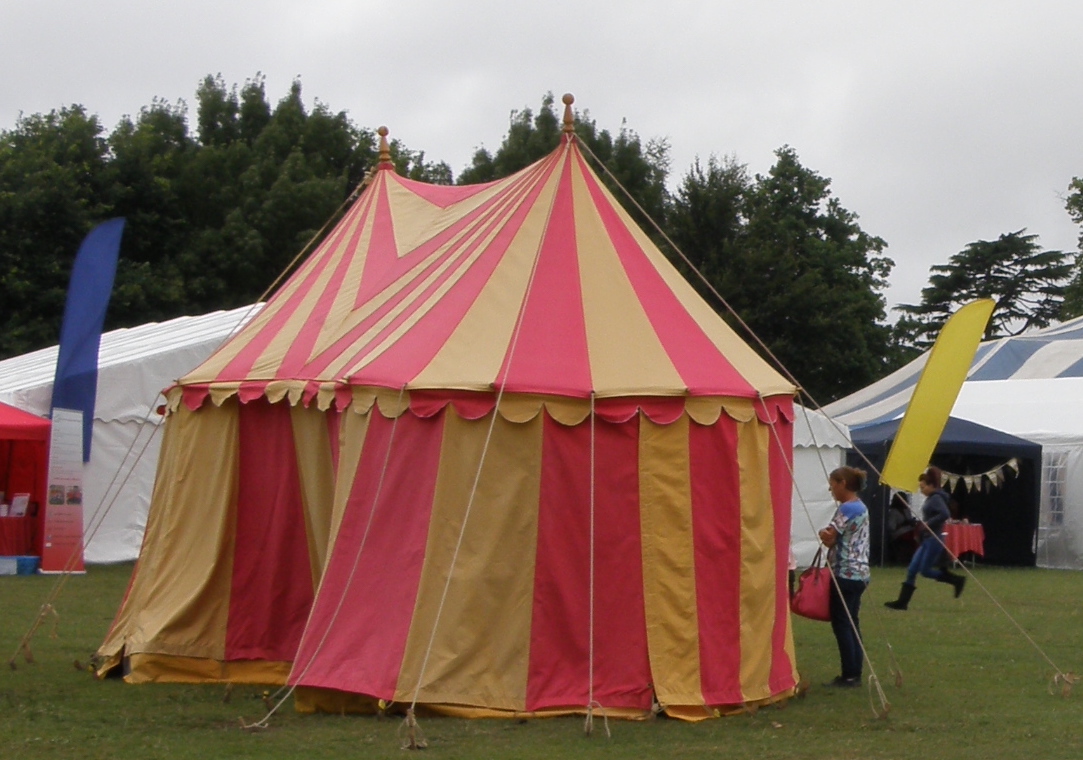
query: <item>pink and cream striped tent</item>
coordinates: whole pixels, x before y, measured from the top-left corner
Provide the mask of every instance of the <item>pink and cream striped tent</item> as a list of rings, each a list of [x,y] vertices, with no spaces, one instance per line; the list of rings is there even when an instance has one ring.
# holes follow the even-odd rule
[[[386,156],[349,212],[257,316],[170,392],[171,407],[144,547],[128,593],[101,652],[106,668],[122,664],[127,680],[288,682],[296,686],[300,709],[362,707],[378,700],[481,714],[605,710],[614,715],[646,715],[655,706],[691,719],[792,694],[797,682],[785,583],[790,527],[792,385],[758,358],[696,294],[601,184],[574,136],[568,107],[562,143],[549,156],[503,180],[476,186],[434,186],[399,177]]]

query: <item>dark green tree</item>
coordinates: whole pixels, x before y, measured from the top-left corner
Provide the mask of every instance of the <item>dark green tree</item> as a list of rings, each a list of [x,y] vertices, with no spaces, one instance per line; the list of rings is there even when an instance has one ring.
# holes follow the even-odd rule
[[[199,91],[200,146],[184,180],[183,195],[193,223],[192,238],[176,261],[185,278],[189,308],[199,311],[242,305],[256,299],[311,241],[356,186],[375,159],[375,135],[370,131],[357,129],[344,113],[335,113],[318,101],[310,114],[302,103],[300,83],[296,81],[272,111],[266,101],[262,77],[248,81],[239,94],[227,91],[220,79],[206,78]]]
[[[453,175],[450,166],[445,162],[433,162],[425,161],[425,151],[412,151],[397,140],[392,140],[389,145],[392,160],[397,174],[410,179],[435,184],[449,185],[453,184]]]
[[[0,303],[5,304],[0,321],[0,356],[11,356],[56,342],[72,263],[81,240],[93,225],[113,215],[108,199],[112,181],[107,142],[98,118],[77,105],[57,111],[21,118],[12,131],[0,132]]]
[[[666,227],[671,240],[688,261],[675,256],[675,264],[702,296],[717,309],[725,311],[716,294],[739,292],[744,273],[734,266],[745,231],[746,211],[753,185],[745,165],[738,163],[735,157],[727,157],[723,161],[712,155],[705,165],[697,159],[675,192]]]
[[[977,240],[949,259],[948,264],[932,266],[928,286],[923,289],[921,304],[903,305],[896,308],[910,319],[909,325],[916,347],[923,348],[930,346],[949,317],[961,306],[978,299],[991,298],[996,304],[984,335],[986,339],[1018,334],[1028,329],[1047,326],[1059,317],[1067,283],[1072,276],[1073,262],[1069,254],[1054,250],[1041,250],[1037,237],[1024,229],[1002,235],[994,241]]]
[[[113,180],[109,199],[113,214],[127,219],[109,311],[109,326],[127,325],[176,316],[186,306],[186,286],[177,262],[190,235],[191,228],[178,186],[195,154],[197,146],[189,134],[185,105],[157,101],[143,109],[135,120],[124,117],[108,139]]]
[[[1065,320],[1077,317],[1083,316],[1083,255],[1077,255],[1072,279],[1066,288],[1060,315],[1060,319]],[[1073,221],[1082,227],[1078,238],[1078,248],[1079,254],[1083,254],[1083,178],[1076,176],[1069,185],[1069,193],[1066,203],[1066,208]]]
[[[0,297],[21,307],[4,312],[0,357],[55,344],[72,262],[82,238],[96,224],[115,215],[128,218],[106,329],[245,304],[259,297],[333,215],[376,160],[376,136],[318,101],[310,110],[304,106],[298,81],[273,109],[268,101],[262,76],[228,89],[220,76],[204,78],[196,94],[195,134],[190,133],[186,105],[156,100],[134,118],[125,117],[108,137],[97,119],[80,106],[21,119],[14,130],[0,133]],[[445,164],[426,163],[423,154],[397,145],[408,176],[451,178]]]
[[[776,162],[767,174],[750,179],[744,166],[731,159],[694,165],[677,192],[669,222],[675,241],[733,311],[727,311],[713,294],[707,298],[761,353],[772,355],[817,402],[824,403],[861,388],[882,375],[889,352],[890,329],[885,322],[885,300],[882,294],[893,262],[883,254],[886,242],[861,230],[855,214],[845,209],[830,191],[830,180],[803,166],[792,148],[787,146],[776,151]],[[741,320],[759,340],[744,333]]]

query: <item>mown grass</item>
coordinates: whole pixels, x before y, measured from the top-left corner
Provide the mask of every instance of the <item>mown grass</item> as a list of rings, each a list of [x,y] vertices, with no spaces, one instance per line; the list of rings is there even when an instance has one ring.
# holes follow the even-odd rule
[[[1030,760],[1083,757],[1083,683],[1067,698],[1047,692],[1053,669],[1038,647],[1063,671],[1083,671],[1083,573],[977,567],[976,576],[1024,629],[1022,633],[972,581],[961,599],[953,600],[948,586],[921,581],[909,612],[884,611],[880,603],[894,596],[902,570],[877,570],[862,611],[866,643],[892,709],[884,719],[873,716],[869,690],[836,691],[819,686],[837,673],[837,655],[828,625],[796,619],[795,635],[800,671],[812,685],[806,697],[749,714],[695,724],[663,719],[643,723],[609,722],[610,739],[599,720],[593,737],[584,737],[582,718],[517,721],[422,718],[421,728],[429,742],[428,754],[445,758],[653,757],[846,758],[1026,758]],[[97,681],[75,664],[85,665],[107,630],[132,568],[127,566],[91,567],[86,575],[70,577],[57,603],[57,638],[51,638],[51,619],[31,642],[36,663],[16,659],[17,668],[0,674],[0,758],[159,758],[173,760],[226,758],[400,758],[401,718],[296,714],[288,705],[273,716],[267,729],[244,731],[240,727],[266,715],[261,688],[237,686],[226,701],[224,687],[161,684],[132,686],[117,680]],[[0,577],[0,644],[10,657],[57,579],[47,577]],[[902,671],[904,684],[898,689],[891,674],[892,655]]]

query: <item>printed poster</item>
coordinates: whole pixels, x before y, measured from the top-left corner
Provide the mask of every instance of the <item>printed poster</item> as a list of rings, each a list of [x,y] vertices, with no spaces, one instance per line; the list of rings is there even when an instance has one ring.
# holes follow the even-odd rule
[[[84,572],[83,543],[83,494],[82,487],[83,465],[83,438],[82,411],[57,408],[53,410],[50,446],[48,487],[44,518],[41,569],[42,573]]]

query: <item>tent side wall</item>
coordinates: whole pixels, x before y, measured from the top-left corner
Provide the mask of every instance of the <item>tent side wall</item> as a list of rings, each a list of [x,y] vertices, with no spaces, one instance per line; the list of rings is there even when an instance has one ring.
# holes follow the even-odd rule
[[[658,424],[641,411],[615,418],[564,417],[560,409],[464,416],[450,403],[425,417],[408,413],[389,419],[372,407],[366,438],[324,579],[293,671],[302,709],[336,710],[358,702],[354,696],[515,712],[581,709],[593,699],[606,707],[646,712],[653,697],[673,712],[705,718],[715,706],[764,701],[790,694],[797,681],[785,586],[790,517],[790,424],[770,428],[751,413],[739,420],[719,411],[717,401],[713,418],[700,423],[684,413]]]
[[[983,560],[989,564],[1035,566],[1035,537],[1038,525],[1039,483],[1041,461],[1037,456],[1016,452],[1021,469],[1002,483],[995,492],[965,494],[960,484],[952,493],[963,516],[972,522],[982,524],[985,535]],[[870,535],[871,561],[882,564],[890,559],[884,525],[890,489],[881,484],[875,472],[869,472],[869,480],[863,496],[870,509]],[[951,473],[969,468],[974,472],[982,472],[1003,463],[1005,457],[984,455],[950,446],[939,446],[934,453],[931,463]],[[864,453],[878,470],[883,468],[886,455],[875,450],[864,449]],[[850,454],[850,465],[864,468],[868,465],[857,454]]]
[[[127,594],[108,637],[99,650],[105,671],[123,662],[128,681],[218,681],[283,683],[309,611],[326,544],[329,518],[333,473],[327,418],[322,412],[291,412],[290,406],[255,402],[242,406],[232,400],[220,408],[210,405],[195,412],[182,407],[167,420],[158,475],[143,549]]]
[[[1083,445],[1051,441],[1043,445],[1041,496],[1037,548],[1037,566],[1048,568],[1083,570]]]

